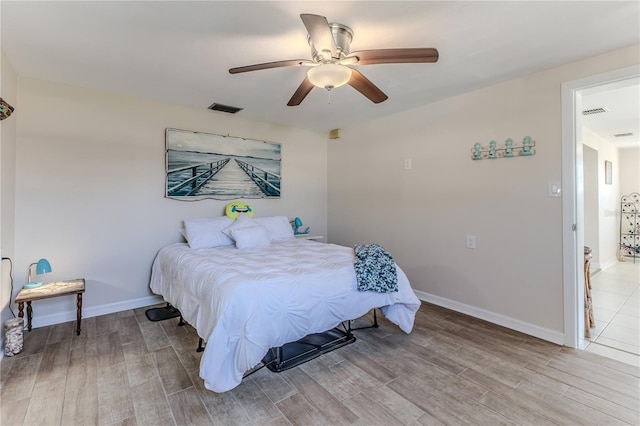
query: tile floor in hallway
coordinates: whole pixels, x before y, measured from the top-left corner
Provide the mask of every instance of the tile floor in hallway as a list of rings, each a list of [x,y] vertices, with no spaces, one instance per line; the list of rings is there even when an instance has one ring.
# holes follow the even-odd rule
[[[635,259],[635,265],[633,259],[627,258],[625,262],[618,262],[610,267],[596,273],[591,277],[592,287],[592,296],[596,326],[591,331],[591,336],[585,350],[640,367],[640,259]]]

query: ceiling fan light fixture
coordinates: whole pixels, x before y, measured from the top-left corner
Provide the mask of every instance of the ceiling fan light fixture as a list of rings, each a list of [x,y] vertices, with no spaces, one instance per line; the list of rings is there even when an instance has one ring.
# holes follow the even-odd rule
[[[339,87],[349,82],[352,72],[350,68],[345,66],[333,63],[326,63],[310,68],[307,73],[307,77],[312,84],[317,87],[323,88],[329,91],[337,87]]]
[[[388,48],[363,50],[351,52],[350,45],[353,38],[353,31],[347,26],[336,23],[329,23],[324,16],[304,13],[300,15],[308,34],[307,39],[311,48],[312,60],[298,59],[270,62],[231,68],[228,73],[235,74],[268,69],[304,65],[310,67],[305,78],[296,90],[286,105],[295,107],[301,103],[314,87],[322,88],[330,92],[334,88],[347,84],[371,101],[376,104],[387,100],[388,96],[354,67],[363,65],[413,63],[432,63],[438,61],[439,54],[436,48]]]

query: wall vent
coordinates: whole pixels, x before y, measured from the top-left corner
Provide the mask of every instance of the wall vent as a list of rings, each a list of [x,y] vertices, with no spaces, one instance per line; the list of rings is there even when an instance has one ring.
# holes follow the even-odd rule
[[[225,105],[217,103],[214,103],[207,108],[211,110],[224,112],[234,114],[244,109],[242,108],[235,107],[233,106]]]
[[[625,133],[613,134],[614,137],[619,138],[617,137],[622,137],[633,136],[633,133],[629,132]]]
[[[605,107],[601,107],[597,108],[584,110],[582,112],[583,115],[590,115],[604,113],[610,111]]]

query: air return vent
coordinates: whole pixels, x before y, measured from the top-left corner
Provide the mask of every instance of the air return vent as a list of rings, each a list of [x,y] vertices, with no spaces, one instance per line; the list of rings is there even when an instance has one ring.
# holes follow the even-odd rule
[[[617,138],[620,137],[624,137],[633,136],[633,133],[629,132],[628,133],[624,133],[614,134],[612,135]]]
[[[604,113],[610,111],[605,107],[601,107],[597,108],[584,110],[582,112],[583,115],[590,115]]]
[[[211,110],[224,112],[234,114],[242,110],[243,108],[234,107],[234,106],[225,105],[217,103],[213,103],[212,105],[207,108]]]

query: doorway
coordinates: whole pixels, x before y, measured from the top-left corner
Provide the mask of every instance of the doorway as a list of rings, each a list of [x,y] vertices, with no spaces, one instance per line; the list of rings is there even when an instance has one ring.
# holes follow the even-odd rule
[[[583,253],[585,228],[584,151],[582,144],[582,91],[606,84],[625,81],[640,76],[640,66],[633,66],[569,82],[562,83],[562,148],[563,224],[563,259],[564,315],[564,346],[579,348],[584,339],[584,292]]]

